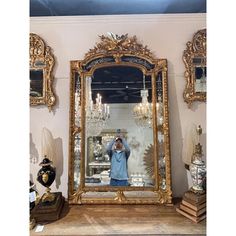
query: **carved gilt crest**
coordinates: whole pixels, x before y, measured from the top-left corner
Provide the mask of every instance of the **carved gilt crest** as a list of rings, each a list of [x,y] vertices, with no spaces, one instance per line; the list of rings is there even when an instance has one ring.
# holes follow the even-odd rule
[[[95,54],[111,54],[115,52],[125,52],[129,54],[140,55],[144,55],[149,57],[153,57],[153,53],[146,47],[148,46],[143,46],[142,44],[137,42],[137,36],[129,37],[128,38],[128,34],[123,35],[119,36],[115,34],[109,32],[107,36],[102,35],[98,37],[101,39],[101,42],[97,43],[95,47],[94,48],[89,50],[89,52],[84,56],[88,57],[92,56]]]

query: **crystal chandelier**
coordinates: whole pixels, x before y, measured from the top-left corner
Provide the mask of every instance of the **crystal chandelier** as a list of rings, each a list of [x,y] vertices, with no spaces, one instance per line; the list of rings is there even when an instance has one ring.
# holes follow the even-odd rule
[[[135,106],[133,110],[133,114],[135,122],[139,127],[152,127],[152,104],[148,102],[148,90],[147,90],[144,88],[141,92],[142,102],[136,105]]]
[[[87,136],[98,136],[101,132],[110,116],[109,106],[106,104],[102,104],[102,98],[100,94],[98,92],[96,99],[96,103],[94,104],[92,99],[91,82],[91,77],[87,77],[86,80],[86,101],[85,105],[86,117],[86,126]],[[80,107],[78,101],[77,103],[76,116],[77,124],[81,117],[80,114]]]
[[[149,90],[145,89],[145,76],[143,76],[143,88],[141,91],[141,95],[142,99],[141,103],[137,104],[133,109],[133,115],[136,125],[143,128],[151,128],[152,126],[152,103],[149,103],[148,100],[148,91]],[[157,117],[157,121],[158,125],[162,125],[163,123],[163,107],[161,102],[161,98],[162,97],[158,96],[158,102],[156,103]]]

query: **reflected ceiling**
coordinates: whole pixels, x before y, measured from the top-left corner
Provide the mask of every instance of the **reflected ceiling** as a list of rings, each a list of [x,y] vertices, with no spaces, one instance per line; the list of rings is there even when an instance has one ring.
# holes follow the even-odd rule
[[[87,15],[106,15],[129,14],[161,14],[184,13],[206,13],[206,0],[30,0],[30,16],[64,16]]]
[[[95,70],[92,80],[92,93],[94,102],[97,95],[97,93],[101,94],[103,103],[137,103],[141,102],[140,90],[143,89],[143,73],[138,69],[134,67],[122,66],[117,66],[113,67],[106,67]],[[145,78],[145,86],[149,91],[149,101],[151,101],[151,80],[150,76]]]

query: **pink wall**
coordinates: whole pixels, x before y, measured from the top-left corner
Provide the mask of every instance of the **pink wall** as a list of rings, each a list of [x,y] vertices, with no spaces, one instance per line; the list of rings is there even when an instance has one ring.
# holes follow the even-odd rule
[[[68,181],[68,144],[69,122],[69,77],[70,73],[69,60],[83,59],[85,53],[99,41],[98,35],[106,34],[108,32],[112,32],[120,35],[128,33],[131,36],[136,35],[139,41],[145,45],[155,53],[156,57],[168,59],[168,66],[169,100],[170,124],[171,158],[172,182],[173,196],[181,196],[189,187],[189,179],[182,160],[182,156],[186,154],[186,132],[192,123],[201,124],[203,131],[202,140],[204,153],[206,153],[205,143],[206,137],[206,103],[195,103],[190,110],[183,99],[183,93],[185,85],[184,73],[185,69],[182,59],[183,52],[186,48],[186,42],[192,40],[193,34],[198,30],[206,27],[206,14],[166,14],[164,15],[141,15],[107,16],[52,17],[34,17],[30,19],[30,32],[40,35],[53,50],[56,61],[56,65],[54,69],[55,80],[54,81],[54,89],[57,98],[57,102],[53,112],[49,113],[47,107],[39,106],[30,108],[30,149],[31,155],[30,170],[31,176],[36,184],[39,191],[42,195],[44,188],[35,180],[41,159],[41,133],[43,126],[51,131],[56,143],[56,152],[58,156],[58,167],[57,178],[52,187],[52,191],[62,191],[63,195],[67,197]]]

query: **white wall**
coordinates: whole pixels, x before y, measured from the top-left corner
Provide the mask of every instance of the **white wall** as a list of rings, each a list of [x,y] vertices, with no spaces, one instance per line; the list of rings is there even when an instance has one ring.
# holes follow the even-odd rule
[[[69,60],[83,59],[85,54],[89,49],[94,47],[95,43],[99,41],[98,35],[106,34],[106,32],[112,32],[119,35],[128,33],[131,36],[136,35],[139,41],[148,47],[159,58],[167,58],[168,65],[169,100],[170,122],[171,160],[173,196],[181,196],[188,188],[188,177],[182,161],[182,157],[186,152],[186,132],[192,123],[201,124],[203,129],[203,150],[206,154],[205,142],[206,118],[206,103],[195,103],[190,110],[183,99],[183,93],[185,85],[184,73],[185,69],[182,59],[183,52],[186,48],[186,42],[191,41],[194,33],[199,30],[206,27],[206,14],[166,14],[164,15],[133,15],[99,16],[59,17],[34,17],[30,19],[30,32],[35,33],[42,37],[53,50],[56,61],[56,65],[54,69],[55,80],[54,81],[54,88],[57,98],[57,102],[53,112],[49,113],[47,108],[43,106],[30,107],[30,129],[31,135],[30,142],[31,161],[30,165],[31,171],[31,177],[36,184],[40,193],[42,193],[44,188],[37,183],[36,178],[39,168],[38,164],[42,158],[40,154],[41,150],[41,131],[44,126],[51,131],[56,142],[58,158],[58,166],[57,179],[52,186],[52,191],[62,191],[63,195],[67,197],[68,181],[68,150],[69,118],[69,79],[70,71]]]

